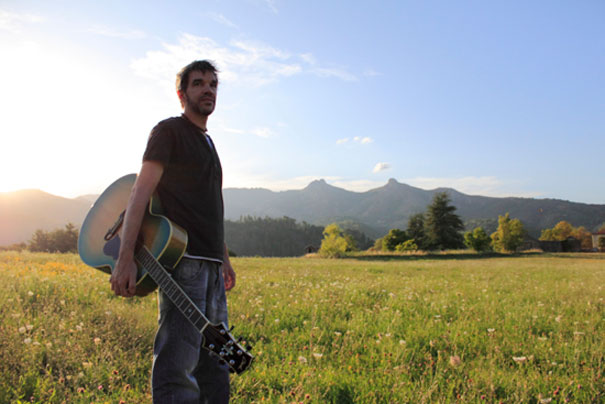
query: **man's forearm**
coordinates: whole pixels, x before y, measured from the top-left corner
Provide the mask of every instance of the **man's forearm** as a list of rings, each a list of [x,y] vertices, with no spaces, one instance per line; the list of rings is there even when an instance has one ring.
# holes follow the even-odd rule
[[[136,245],[138,235],[148,203],[163,173],[163,166],[155,162],[145,162],[142,167],[131,193],[126,210],[122,232],[121,248],[120,249],[120,258],[125,259],[132,259]]]
[[[226,243],[224,243],[224,259],[223,259],[225,263],[229,263],[230,265],[230,260],[228,248]]]
[[[150,198],[143,192],[135,186],[131,194],[127,207],[122,230],[120,250],[119,253],[120,259],[125,259],[129,260],[133,258],[139,231],[141,226],[146,208]]]

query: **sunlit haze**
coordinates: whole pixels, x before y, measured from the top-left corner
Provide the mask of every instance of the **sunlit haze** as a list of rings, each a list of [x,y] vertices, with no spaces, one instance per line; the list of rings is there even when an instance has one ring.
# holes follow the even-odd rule
[[[450,187],[469,194],[550,198],[605,204],[604,166],[605,136],[605,2],[509,1],[505,2],[317,1],[244,0],[240,1],[151,1],[105,2],[4,0],[0,4],[0,112],[0,192],[33,188],[68,197],[100,192],[118,176],[138,171],[149,130],[159,121],[181,112],[174,88],[175,72],[194,59],[213,59],[221,72],[217,108],[209,120],[209,131],[221,155],[225,187],[300,189],[317,178],[348,190],[363,191],[383,186],[390,178],[425,189]]]

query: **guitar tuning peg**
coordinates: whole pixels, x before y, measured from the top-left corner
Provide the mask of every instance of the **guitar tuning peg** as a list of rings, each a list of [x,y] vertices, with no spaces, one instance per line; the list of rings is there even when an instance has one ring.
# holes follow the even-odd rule
[[[236,326],[232,325],[229,329],[229,332],[231,332],[234,328]]]

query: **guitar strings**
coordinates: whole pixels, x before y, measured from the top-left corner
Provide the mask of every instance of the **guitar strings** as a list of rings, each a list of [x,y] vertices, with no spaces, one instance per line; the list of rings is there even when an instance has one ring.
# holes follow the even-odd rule
[[[192,302],[187,302],[190,304],[198,311],[210,326],[206,328],[209,332],[215,338],[233,342],[233,346],[237,348],[242,351],[242,357],[244,357],[243,353],[247,352],[230,334],[228,330],[225,330],[225,334],[223,334],[219,331],[216,330],[199,310]],[[138,257],[141,262],[143,266],[148,268],[156,264],[159,265],[146,246],[143,245],[141,250],[144,250],[147,254],[143,253],[143,257]],[[183,309],[175,302],[171,296],[167,294],[170,298],[174,305],[178,307],[182,314],[188,318],[190,322],[192,322],[191,318],[184,313]],[[223,352],[230,357],[234,357],[234,355],[228,353],[228,351],[224,350],[225,344],[224,341],[221,345],[221,352]],[[167,274],[163,272],[157,271],[155,272],[160,272],[158,277],[159,279],[162,275],[166,276]],[[178,291],[179,289],[178,284],[174,286],[176,286]],[[196,327],[196,324],[191,323]],[[223,356],[220,358],[224,360]],[[148,269],[148,273],[151,274]],[[230,363],[229,366],[233,366]],[[155,282],[158,283],[163,283],[161,282]],[[213,350],[210,351],[214,352]]]

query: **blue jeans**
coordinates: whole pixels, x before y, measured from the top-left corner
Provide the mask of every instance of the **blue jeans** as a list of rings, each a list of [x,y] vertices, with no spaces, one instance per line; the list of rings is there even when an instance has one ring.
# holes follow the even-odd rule
[[[227,365],[221,365],[214,356],[210,356],[207,350],[201,347],[202,336],[161,290],[158,303],[159,309],[159,325],[154,344],[154,358],[152,372],[153,404],[212,404],[229,403],[229,373]],[[174,278],[190,298],[212,323],[224,322],[227,326],[227,308],[224,282],[220,264],[209,261],[183,258],[172,274]]]

